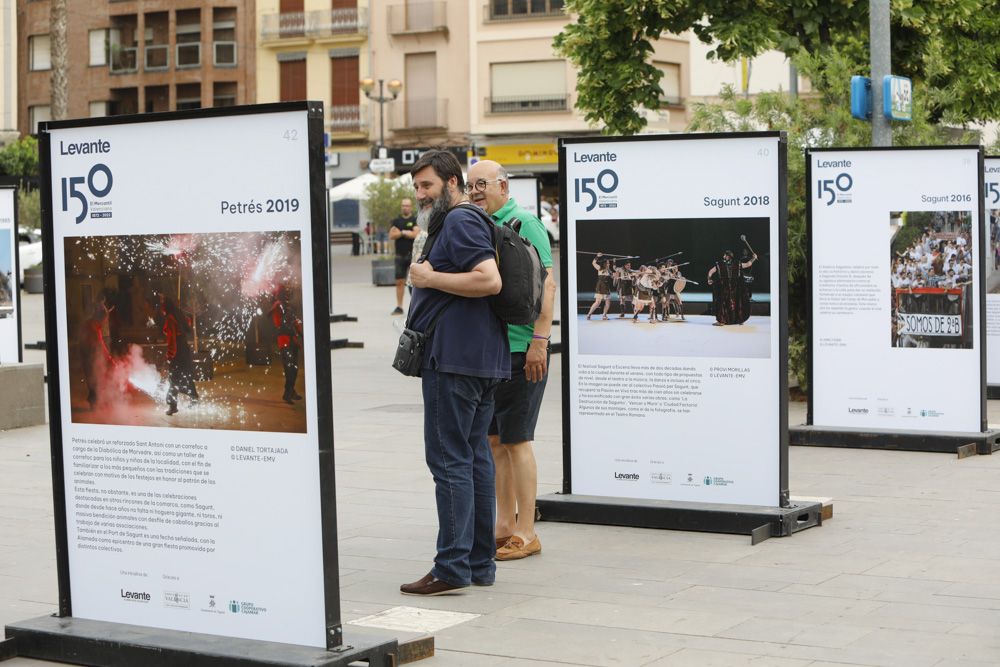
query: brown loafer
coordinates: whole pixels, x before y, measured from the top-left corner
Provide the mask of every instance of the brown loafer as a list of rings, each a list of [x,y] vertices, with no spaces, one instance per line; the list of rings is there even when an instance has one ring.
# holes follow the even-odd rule
[[[466,587],[456,585],[437,579],[430,572],[419,580],[411,583],[400,585],[400,592],[407,595],[426,596],[435,596],[453,593]]]
[[[521,559],[541,552],[541,546],[540,539],[536,536],[530,543],[526,544],[522,538],[515,535],[510,538],[507,543],[496,552],[495,559],[501,561]]]
[[[506,544],[510,540],[511,536],[509,535],[505,537],[499,537],[495,538],[495,543],[498,550]]]

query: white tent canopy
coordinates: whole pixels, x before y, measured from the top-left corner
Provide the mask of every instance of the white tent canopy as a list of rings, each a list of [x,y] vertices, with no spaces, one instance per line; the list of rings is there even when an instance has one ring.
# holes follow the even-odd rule
[[[329,199],[331,203],[347,199],[358,200],[363,200],[365,197],[365,190],[368,185],[379,180],[379,177],[370,173],[365,173],[346,182],[334,187],[329,190]]]
[[[374,174],[368,173],[364,173],[356,177],[329,190],[329,199],[331,203],[347,199],[363,201],[366,196],[366,188],[370,184],[378,181],[380,177]],[[408,173],[401,176],[396,180],[402,184],[409,185],[412,183],[412,177]]]

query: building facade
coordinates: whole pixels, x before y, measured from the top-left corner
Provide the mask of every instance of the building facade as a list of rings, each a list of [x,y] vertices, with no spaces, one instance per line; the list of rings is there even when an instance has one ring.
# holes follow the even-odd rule
[[[17,137],[17,37],[15,0],[0,0],[0,145]]]
[[[387,106],[386,144],[398,155],[407,148],[411,157],[422,148],[433,146],[467,147],[471,159],[488,158],[501,162],[514,173],[529,172],[541,175],[547,189],[556,189],[557,138],[598,134],[576,108],[576,68],[553,50],[553,40],[569,22],[562,0],[371,0],[371,77],[402,80],[401,97]],[[690,85],[688,36],[669,36],[654,43],[653,62],[664,72],[662,108],[646,112],[651,132],[681,131],[687,123],[686,100]]]
[[[212,3],[202,0],[82,0],[68,2],[68,117],[75,118],[228,106],[250,103],[256,99],[254,12],[252,0],[220,0]],[[51,62],[50,3],[46,0],[17,0],[18,90],[18,128],[22,134],[35,133],[39,122],[51,119]]]
[[[369,69],[369,26],[368,3],[364,0],[257,0],[257,103],[285,101],[316,100],[324,102],[328,185],[332,186],[359,175],[370,157],[369,129],[371,129],[366,99],[359,89],[359,81]]]

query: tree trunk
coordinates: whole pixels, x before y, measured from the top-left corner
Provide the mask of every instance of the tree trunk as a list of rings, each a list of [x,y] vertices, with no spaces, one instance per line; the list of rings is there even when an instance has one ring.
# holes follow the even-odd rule
[[[68,61],[66,0],[52,0],[50,12],[51,77],[51,116],[53,120],[61,120],[68,117]]]

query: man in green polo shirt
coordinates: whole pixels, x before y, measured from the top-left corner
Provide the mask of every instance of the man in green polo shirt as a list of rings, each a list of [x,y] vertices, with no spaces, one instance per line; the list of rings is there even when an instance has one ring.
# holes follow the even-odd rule
[[[496,469],[497,518],[496,522],[497,560],[513,560],[540,553],[541,543],[534,530],[537,472],[532,441],[547,378],[552,314],[556,287],[552,274],[551,248],[547,232],[538,218],[522,207],[509,194],[508,176],[501,164],[483,159],[469,169],[466,191],[471,201],[485,210],[500,225],[515,218],[521,222],[520,234],[534,245],[547,272],[541,313],[533,325],[508,325],[508,333],[511,355],[511,380],[500,385],[496,391],[494,416],[488,432]]]

